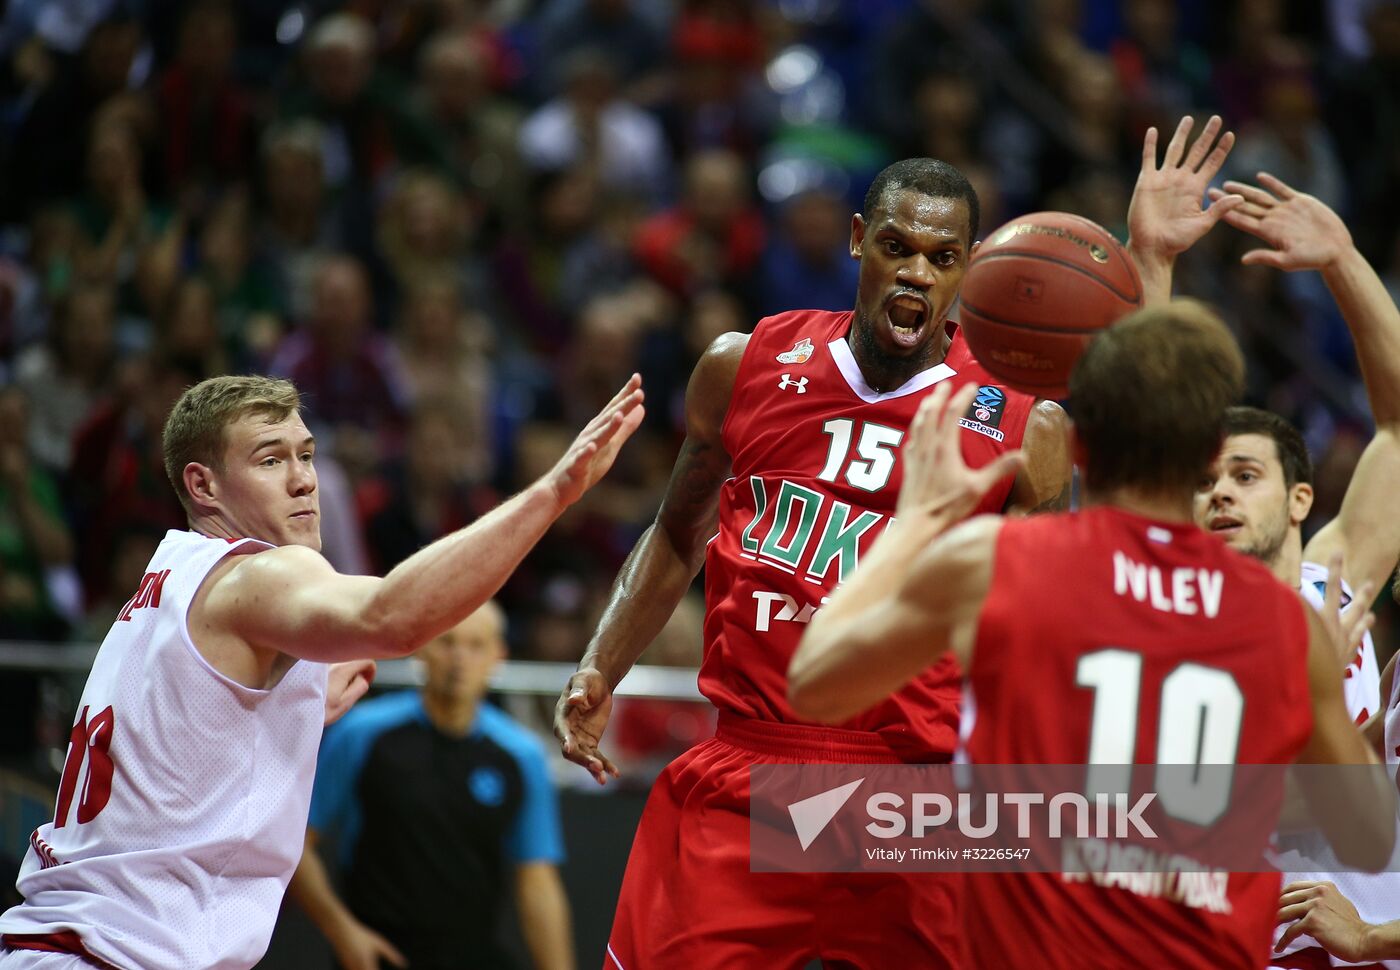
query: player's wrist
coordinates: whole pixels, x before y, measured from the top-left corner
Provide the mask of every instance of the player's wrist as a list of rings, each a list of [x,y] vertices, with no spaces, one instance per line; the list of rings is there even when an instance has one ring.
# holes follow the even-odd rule
[[[1330,257],[1324,260],[1318,268],[1327,282],[1349,275],[1360,269],[1369,269],[1369,264],[1348,236],[1344,243],[1338,243]]]
[[[1400,928],[1400,924],[1380,924],[1362,923],[1359,933],[1359,951],[1351,962],[1376,961],[1395,958],[1400,952]]]

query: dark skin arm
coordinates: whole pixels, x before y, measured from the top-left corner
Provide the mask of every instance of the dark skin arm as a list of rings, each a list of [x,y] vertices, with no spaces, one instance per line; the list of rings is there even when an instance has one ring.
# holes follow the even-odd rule
[[[717,531],[720,489],[729,476],[731,464],[721,434],[740,362],[749,339],[748,334],[730,333],[718,337],[698,362],[686,391],[687,434],[655,522],[642,536],[620,571],[598,627],[575,673],[566,685],[556,706],[554,729],[566,758],[587,768],[601,785],[618,770],[598,748],[612,708],[612,691],[662,629],[703,564],[707,542]]]
[[[1067,415],[1059,405],[1050,400],[1038,400],[1029,417],[1021,446],[1027,460],[1014,482],[1004,510],[1009,514],[1029,514],[1069,510],[1072,459],[1070,453]]]

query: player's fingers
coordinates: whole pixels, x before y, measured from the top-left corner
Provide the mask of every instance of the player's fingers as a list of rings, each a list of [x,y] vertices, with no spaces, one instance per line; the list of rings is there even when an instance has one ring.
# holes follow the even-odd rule
[[[1291,186],[1269,173],[1260,171],[1257,175],[1259,182],[1282,201],[1288,201],[1292,199],[1298,194]]]
[[[1234,131],[1226,131],[1221,135],[1214,148],[1206,158],[1197,171],[1208,180],[1215,177],[1221,169],[1236,141],[1236,137]]]
[[[614,396],[607,405],[604,410],[614,407],[631,395],[639,391],[641,387],[641,379],[640,374],[634,372]]]
[[[409,965],[407,958],[399,951],[388,940],[381,938],[380,941],[379,953],[380,957],[388,962],[392,965],[399,968],[407,968]]]
[[[1204,214],[1213,222],[1218,222],[1232,210],[1244,204],[1243,196],[1233,195],[1220,195],[1207,209]]]
[[[911,430],[914,447],[913,451],[916,462],[922,460],[922,450],[936,448],[942,423],[941,418],[951,393],[951,388],[947,382],[940,382],[934,389],[921,403],[917,411]]]
[[[1270,208],[1276,204],[1277,200],[1265,190],[1251,184],[1232,180],[1228,180],[1223,183],[1224,190],[1229,193],[1242,195],[1248,201],[1262,208]]]
[[[581,435],[586,434],[608,423],[618,411],[626,411],[640,403],[643,397],[639,375],[634,373],[618,392],[614,396],[594,417],[585,427]]]
[[[1295,921],[1304,917],[1314,904],[1310,900],[1280,908],[1276,917],[1276,925]]]
[[[1157,163],[1158,129],[1154,126],[1148,128],[1144,136],[1142,156],[1142,171],[1156,171]]]
[[[1185,156],[1185,166],[1194,172],[1199,169],[1209,150],[1215,143],[1222,125],[1222,120],[1219,115],[1212,115],[1207,121],[1200,134],[1191,145]]]
[[[600,786],[606,785],[607,773],[608,773],[603,760],[595,754],[594,756],[589,758],[587,765],[589,771]]]
[[[1278,941],[1275,948],[1275,952],[1282,952],[1297,937],[1305,932],[1307,928],[1307,921],[1305,917],[1296,921],[1285,930]]]
[[[1189,115],[1185,115],[1180,121],[1167,147],[1163,161],[1163,168],[1174,168],[1180,166],[1185,150],[1186,141],[1194,125],[1194,119]]]
[[[1002,453],[977,471],[979,490],[984,493],[999,481],[1008,476],[1018,473],[1025,464],[1025,457],[1023,451],[1019,450]]]
[[[1341,592],[1343,557],[1338,553],[1331,556],[1328,563],[1329,573],[1325,586],[1324,595],[1324,608],[1326,618],[1330,619],[1337,616],[1340,612],[1342,591]]]
[[[1240,196],[1246,200],[1237,207],[1237,211],[1256,220],[1262,220],[1267,215],[1269,210],[1265,207],[1261,206],[1245,197]]]
[[[1378,589],[1377,583],[1373,580],[1367,580],[1354,590],[1354,595],[1351,606],[1359,604],[1364,608],[1373,602],[1377,593]]]
[[[1257,249],[1246,252],[1241,258],[1241,264],[1249,266],[1264,266],[1281,270],[1286,268],[1286,263],[1282,254],[1272,249]]]
[[[940,428],[945,435],[956,436],[958,421],[969,409],[978,391],[978,385],[969,382],[960,388],[951,397],[940,416]]]
[[[1281,895],[1286,895],[1300,890],[1309,889],[1323,885],[1323,882],[1312,880],[1295,880],[1282,887],[1281,891]]]

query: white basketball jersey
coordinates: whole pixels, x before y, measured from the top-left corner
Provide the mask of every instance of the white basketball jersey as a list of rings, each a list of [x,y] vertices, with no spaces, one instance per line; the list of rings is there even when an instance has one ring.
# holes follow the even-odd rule
[[[1380,672],[1371,635],[1368,631],[1364,636],[1355,656],[1344,672],[1343,689],[1348,712],[1359,726],[1380,709],[1381,700],[1379,690]],[[1316,563],[1302,562],[1300,591],[1314,608],[1321,610],[1324,604],[1325,588],[1329,575],[1327,567]],[[1353,592],[1343,580],[1342,587],[1342,603],[1345,607],[1352,600]]]
[[[1278,857],[1281,864],[1299,867],[1299,871],[1285,872],[1283,884],[1295,881],[1331,881],[1356,907],[1361,918],[1367,922],[1383,923],[1400,917],[1400,872],[1386,872],[1372,874],[1340,871],[1340,864],[1329,870],[1328,862],[1336,860],[1321,833],[1280,837],[1280,844],[1291,849]],[[1343,692],[1348,712],[1359,726],[1380,709],[1380,675],[1371,635],[1367,633],[1343,676]],[[1303,562],[1300,590],[1309,603],[1321,611],[1330,570],[1320,564]],[[1392,733],[1400,734],[1395,705],[1397,696],[1393,685],[1385,716],[1386,761],[1393,778],[1396,770],[1398,738]],[[1320,946],[1312,937],[1300,936],[1291,943],[1285,953]],[[1343,606],[1352,599],[1352,590],[1343,582]],[[1348,966],[1345,962],[1329,954],[1333,966]],[[1383,965],[1400,970],[1400,961],[1385,961]],[[1287,928],[1284,924],[1276,929],[1275,940]],[[1398,859],[1392,859],[1391,868],[1395,868]]]
[[[255,965],[265,952],[287,883],[301,855],[324,712],[327,671],[326,665],[298,660],[271,691],[239,686],[213,669],[196,650],[187,627],[186,614],[208,572],[228,554],[270,548],[254,540],[224,541],[185,531],[170,531],[159,546],[133,599],[123,608],[97,654],[78,708],[53,819],[35,830],[17,884],[25,902],[0,916],[0,934],[78,938],[89,954],[125,970],[244,970]]]

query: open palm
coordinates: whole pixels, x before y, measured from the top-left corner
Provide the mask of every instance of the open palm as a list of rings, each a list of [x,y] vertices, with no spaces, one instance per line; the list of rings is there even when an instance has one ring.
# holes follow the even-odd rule
[[[1182,117],[1159,166],[1157,159],[1158,134],[1156,128],[1149,128],[1144,138],[1142,164],[1130,205],[1128,217],[1130,235],[1135,248],[1172,257],[1185,251],[1201,238],[1228,212],[1243,201],[1238,195],[1221,193],[1208,208],[1201,206],[1207,187],[1220,170],[1235,140],[1233,131],[1221,132],[1222,119],[1213,115],[1188,151],[1186,146],[1194,125],[1193,118]]]
[[[1269,248],[1250,250],[1241,260],[1248,265],[1264,265],[1286,271],[1321,269],[1335,261],[1353,247],[1352,238],[1342,219],[1327,205],[1310,194],[1298,192],[1275,176],[1262,172],[1258,174],[1259,187],[1232,181],[1225,182],[1225,191],[1242,197],[1244,201],[1226,215],[1225,220],[1231,226],[1255,236],[1267,244]],[[1224,197],[1225,193],[1213,188],[1211,197]]]
[[[640,424],[645,414],[640,376],[634,374],[618,393],[582,430],[550,473],[550,483],[563,506],[576,501],[608,471],[622,446]]]

